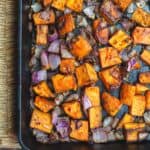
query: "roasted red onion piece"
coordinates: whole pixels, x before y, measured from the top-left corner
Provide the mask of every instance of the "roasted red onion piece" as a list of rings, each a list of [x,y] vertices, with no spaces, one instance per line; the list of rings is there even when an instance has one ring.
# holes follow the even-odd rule
[[[48,34],[48,41],[50,42],[54,41],[58,39],[58,33],[56,29],[55,28],[51,34]]]
[[[138,69],[139,65],[138,60],[134,57],[132,58],[128,61],[127,68],[128,73],[129,72],[134,69]]]
[[[92,105],[88,97],[89,96],[84,95],[82,99],[83,106],[84,110],[86,110],[92,106]]]
[[[32,73],[32,82],[35,83],[39,83],[40,81],[47,80],[47,71],[45,70],[39,70],[41,71],[36,71]]]
[[[134,26],[134,23],[132,21],[125,18],[125,20],[124,18],[121,22],[121,24],[126,31],[127,31],[131,30]]]
[[[64,58],[73,58],[72,54],[69,52],[67,47],[63,42],[60,47],[61,57]]]
[[[48,53],[46,51],[42,51],[41,54],[40,59],[41,57],[41,63],[44,68],[49,69],[49,64],[48,57]]]
[[[60,40],[56,40],[52,42],[48,48],[48,52],[55,53],[59,54],[57,53],[59,53],[60,45]]]
[[[52,122],[55,126],[56,125],[59,115],[63,114],[62,113],[62,112],[61,108],[57,106],[58,107],[54,107],[56,108],[52,111]]]

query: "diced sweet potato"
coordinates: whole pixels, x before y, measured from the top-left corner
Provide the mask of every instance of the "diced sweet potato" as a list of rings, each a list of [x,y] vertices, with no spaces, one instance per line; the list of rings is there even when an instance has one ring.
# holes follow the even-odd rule
[[[97,75],[93,67],[91,67],[93,66],[87,63],[85,63],[80,66],[76,68],[76,76],[78,81],[78,85],[79,87],[93,83],[97,81],[98,80]]]
[[[47,10],[45,11],[38,12],[33,14],[33,18],[35,25],[40,25],[49,24],[53,24],[55,21],[55,15],[53,10],[48,10],[50,11]]]
[[[134,116],[143,116],[143,114],[145,110],[146,103],[145,96],[139,95],[137,95],[133,97],[131,108],[130,113]]]
[[[56,8],[56,9],[64,11],[67,0],[53,0],[52,5],[52,7]]]
[[[150,43],[150,28],[146,28],[140,27],[137,26],[132,33],[132,37],[133,37],[134,44],[140,44],[149,45]]]
[[[142,94],[146,92],[149,88],[146,86],[142,84],[137,83],[136,86],[136,94]]]
[[[110,0],[104,0],[104,1],[101,6],[100,11],[102,16],[110,23],[111,23],[111,24],[116,22],[121,18],[122,14],[121,12],[115,4]]]
[[[99,56],[102,69],[103,68],[108,67],[119,64],[122,62],[117,50],[115,48],[111,47],[105,47],[100,49],[99,50]]]
[[[117,129],[123,128],[123,127],[126,123],[130,123],[134,121],[133,115],[132,117],[130,114],[125,114],[119,123],[117,127]]]
[[[124,83],[121,88],[120,94],[120,98],[122,103],[127,105],[130,106],[131,106],[133,98],[135,94],[136,88],[135,86],[130,84]]]
[[[39,96],[36,96],[34,103],[34,105],[42,111],[45,112],[47,112],[54,108],[55,104],[53,101],[50,101],[46,99]]]
[[[150,50],[143,50],[142,54],[140,56],[143,61],[149,65],[150,65]]]
[[[82,117],[81,105],[79,101],[69,101],[71,102],[66,102],[62,104],[62,106],[64,110],[65,113],[72,118],[77,119],[81,119]]]
[[[122,105],[120,101],[118,101],[120,100],[106,92],[103,92],[102,97],[102,103],[104,108],[107,112],[109,114],[112,116],[115,116],[120,109]]]
[[[99,87],[95,87],[97,86],[93,87],[87,87],[85,90],[85,94],[88,98],[91,103],[92,107],[95,106],[100,106],[100,94]]]
[[[107,89],[109,90],[120,87],[122,81],[121,72],[120,68],[117,66],[115,66],[101,71],[99,73],[100,78]]]
[[[51,119],[51,115],[49,113],[45,113],[40,111],[36,109],[35,108],[32,114],[32,117],[30,123],[30,127],[33,128],[40,130],[47,133],[51,133],[52,127],[53,127]]]
[[[115,48],[120,52],[123,50],[132,43],[131,37],[125,32],[123,30],[119,30],[110,38],[109,43],[111,45]]]
[[[100,127],[102,122],[102,111],[100,106],[97,106],[89,108],[88,113],[89,111],[89,118],[90,128],[92,129]]]
[[[60,17],[58,20],[58,29],[59,27],[58,31],[59,29],[59,34],[63,36],[64,35],[70,32],[75,28],[74,21],[72,14],[65,14],[65,15]]]
[[[70,58],[66,59],[63,59],[61,60],[60,69],[61,72],[67,74],[73,74],[75,71],[75,60],[73,59],[68,59]]]
[[[150,13],[147,12],[140,8],[137,8],[134,12],[131,18],[133,18],[131,19],[140,25],[144,27],[149,27],[150,25]]]
[[[76,139],[77,140],[84,141],[88,141],[89,135],[88,131],[89,129],[88,125],[88,121],[82,120],[76,121],[78,120],[71,120],[71,127],[70,125],[71,128],[70,137]]]
[[[72,49],[71,47],[71,53],[76,57],[79,59],[82,59],[89,54],[92,49],[92,47],[91,46],[85,38],[81,36],[79,36],[73,40],[71,44]]]
[[[52,0],[43,0],[43,4],[45,7],[49,6],[52,2]]]
[[[150,72],[142,72],[144,73],[140,73],[139,78],[139,82],[143,84],[150,84]]]
[[[125,131],[126,130],[135,130],[140,129],[137,131],[142,131],[145,127],[145,123],[130,123],[132,122],[124,124]]]
[[[66,6],[72,10],[77,12],[81,12],[83,8],[83,0],[67,0],[67,2]]]
[[[130,4],[133,0],[113,0],[120,8],[122,11],[125,11]]]
[[[146,109],[149,110],[150,110],[150,90],[148,91],[147,91],[145,96],[146,98]]]
[[[75,90],[77,87],[75,77],[72,75],[67,75],[57,74],[53,76],[52,79],[53,85],[56,93],[60,93],[70,90]]]
[[[34,86],[33,87],[34,92],[38,95],[42,97],[51,98],[49,97],[54,97],[54,95],[50,89],[47,83],[45,82],[47,81],[43,81],[38,84]]]
[[[44,45],[47,44],[48,38],[47,39],[48,31],[48,25],[37,25],[36,39],[36,44],[40,45]]]
[[[137,130],[133,130],[131,131],[126,131],[125,135],[127,143],[128,142],[134,142],[138,141],[138,131]]]

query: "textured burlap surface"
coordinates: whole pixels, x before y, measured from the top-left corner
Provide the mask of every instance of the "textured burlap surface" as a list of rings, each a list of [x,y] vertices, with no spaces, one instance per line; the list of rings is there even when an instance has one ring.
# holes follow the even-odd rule
[[[17,68],[16,64],[17,64],[16,60],[17,56],[17,50],[16,46],[17,38],[17,11],[18,7],[17,4],[17,0],[0,0],[0,149],[6,148],[17,149],[19,148],[19,145],[17,141],[16,132],[16,112],[15,114],[17,101],[16,98],[16,74]]]

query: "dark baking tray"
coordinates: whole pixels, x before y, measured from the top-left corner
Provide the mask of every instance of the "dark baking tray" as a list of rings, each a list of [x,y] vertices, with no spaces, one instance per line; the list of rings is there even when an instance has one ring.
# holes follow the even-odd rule
[[[119,142],[103,144],[98,144],[78,143],[60,143],[48,145],[43,144],[36,142],[35,138],[33,136],[30,128],[29,127],[29,120],[31,112],[30,111],[30,94],[29,90],[30,84],[30,73],[28,65],[29,63],[31,46],[32,44],[32,35],[28,30],[28,7],[30,3],[30,0],[18,0],[19,5],[18,14],[19,21],[18,22],[18,92],[18,123],[18,139],[22,148],[22,149],[41,150],[150,150],[150,142],[134,143]]]

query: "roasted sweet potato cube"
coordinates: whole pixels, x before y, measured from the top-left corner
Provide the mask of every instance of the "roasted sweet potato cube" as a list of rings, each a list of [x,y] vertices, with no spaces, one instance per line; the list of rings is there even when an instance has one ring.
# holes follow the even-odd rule
[[[60,10],[64,11],[67,0],[53,0],[53,1],[51,6],[59,10]]]
[[[133,21],[134,21],[140,25],[144,27],[149,27],[150,25],[150,13],[147,12],[140,8],[137,8],[132,15],[132,17],[131,17]]]
[[[149,110],[150,110],[150,90],[148,91],[147,91],[145,95],[146,99],[146,109]]]
[[[109,43],[111,45],[115,48],[120,52],[123,50],[132,43],[131,37],[125,32],[123,30],[119,30],[110,38]]]
[[[50,11],[46,10],[44,11],[38,12],[33,14],[33,18],[35,25],[40,25],[49,24],[53,24],[55,21],[55,15],[53,10],[48,10]]]
[[[143,116],[143,114],[145,110],[146,103],[145,96],[139,95],[137,95],[133,97],[131,108],[130,113],[134,116]]]
[[[93,67],[91,67],[93,66],[87,63],[85,63],[80,66],[76,68],[76,76],[78,81],[78,85],[79,87],[93,83],[97,81],[98,80],[97,75]]]
[[[120,8],[122,11],[125,11],[130,4],[133,0],[113,0]]]
[[[89,54],[92,49],[92,47],[91,46],[85,38],[81,36],[79,36],[74,39],[73,40],[71,44],[72,49],[71,47],[71,53],[76,57],[79,59],[82,59]]]
[[[65,113],[69,116],[74,119],[81,119],[82,117],[81,105],[79,101],[73,100],[75,101],[67,102],[63,103],[62,106],[64,110]]]
[[[104,0],[101,6],[100,11],[102,16],[110,23],[111,23],[111,24],[116,22],[121,18],[122,14],[121,12],[115,4],[110,0]]]
[[[136,130],[132,130],[130,131],[126,131],[125,136],[126,141],[129,142],[134,142],[138,141],[138,131]]]
[[[135,44],[140,44],[149,45],[150,43],[150,28],[147,28],[139,27],[138,26],[133,30],[132,35],[134,43]]]
[[[67,2],[66,6],[72,10],[77,12],[81,12],[83,8],[83,0],[67,0]]]
[[[100,127],[102,123],[102,110],[100,106],[97,106],[89,108],[88,112],[89,114],[89,118],[90,128],[92,129]]]
[[[99,73],[100,78],[107,89],[109,90],[120,87],[122,81],[121,77],[122,79],[121,71],[119,67],[117,66],[115,66],[101,71]]]
[[[89,135],[88,131],[89,133],[88,121],[82,120],[77,120],[79,121],[75,120],[71,120],[71,125],[70,126],[71,128],[70,137],[77,140],[82,141],[88,141]]]
[[[150,65],[150,50],[143,50],[142,54],[140,56],[143,61],[149,65]]]
[[[38,84],[34,86],[33,87],[33,91],[38,95],[42,97],[51,98],[49,97],[54,97],[54,95],[50,89],[47,83],[45,82],[47,81],[43,81]]]
[[[43,4],[45,7],[49,6],[52,2],[52,0],[43,0]]]
[[[75,77],[72,75],[67,75],[57,74],[52,77],[52,82],[56,93],[60,93],[70,90],[75,90],[77,87]]]
[[[123,128],[124,124],[133,122],[134,120],[133,116],[129,114],[125,114],[119,123],[117,127],[117,129]]]
[[[143,72],[139,74],[139,82],[143,84],[150,84],[150,72]]]
[[[66,59],[63,59],[61,60],[60,69],[61,72],[67,74],[73,74],[75,71],[75,60],[71,58],[69,59],[70,58]]]
[[[55,107],[55,103],[52,101],[50,101],[45,98],[38,96],[36,96],[34,103],[34,105],[42,111],[44,112],[48,112],[49,111]]]
[[[65,15],[60,17],[58,20],[58,29],[59,27],[58,31],[59,29],[59,34],[63,36],[64,35],[70,32],[75,28],[74,21],[72,14],[65,14]]]
[[[138,128],[138,131],[142,131],[145,127],[145,123],[135,123],[133,122],[131,123],[132,122],[124,124],[125,131],[126,130],[130,130],[128,131],[133,130],[137,130]]]
[[[48,113],[42,112],[36,109],[34,109],[32,115],[30,123],[30,127],[33,128],[40,130],[47,133],[51,133],[52,127],[53,127],[51,117],[52,116]]]
[[[97,86],[93,87],[89,87],[85,88],[85,96],[87,96],[93,108],[94,105],[95,106],[100,106],[100,92],[99,87],[95,87]]]
[[[40,45],[44,45],[47,44],[48,40],[47,36],[48,34],[48,25],[37,25],[36,39],[36,44]]]
[[[102,68],[108,67],[119,64],[122,62],[117,50],[115,48],[111,47],[105,47],[100,49],[99,48],[99,53],[100,63]]]
[[[120,99],[122,103],[127,105],[130,106],[131,106],[133,98],[135,94],[136,88],[135,86],[127,83],[124,83],[121,88],[120,95]]]
[[[120,109],[122,105],[120,101],[115,97],[106,92],[103,92],[102,95],[102,103],[104,108],[107,112],[109,115],[114,116],[115,116]]]
[[[138,83],[136,85],[136,94],[142,94],[146,92],[149,88],[146,86],[142,84]]]

